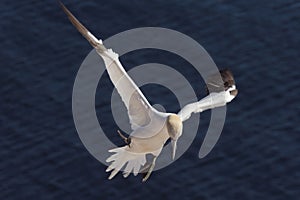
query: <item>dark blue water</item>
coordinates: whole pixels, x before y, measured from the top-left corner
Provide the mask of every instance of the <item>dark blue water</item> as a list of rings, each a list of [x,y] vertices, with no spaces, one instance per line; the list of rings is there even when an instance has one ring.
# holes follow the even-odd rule
[[[210,54],[219,67],[227,66],[234,72],[240,93],[236,99],[228,107],[226,123],[220,139],[211,153],[203,159],[198,159],[198,151],[209,121],[209,112],[203,115],[197,138],[187,152],[177,161],[168,167],[154,173],[146,184],[141,184],[141,177],[130,176],[126,181],[119,175],[111,181],[107,180],[108,174],[104,172],[105,167],[91,156],[83,146],[77,134],[72,117],[71,97],[74,80],[81,63],[92,48],[73,28],[55,1],[14,1],[2,0],[0,4],[0,39],[1,43],[0,96],[0,121],[1,125],[0,154],[0,199],[192,199],[300,199],[300,159],[299,96],[300,78],[299,66],[300,60],[300,3],[296,0],[278,0],[270,1],[262,0],[158,1],[77,1],[63,1],[77,17],[99,37],[105,39],[119,32],[138,27],[155,26],[173,29],[188,35],[200,43]],[[155,51],[133,53],[122,59],[126,69],[151,61],[169,65],[177,68],[184,67],[174,55],[156,56]],[[99,96],[104,93],[110,94],[113,88],[108,80],[102,84],[97,93],[97,111],[104,115],[111,116],[108,109],[110,97]],[[160,93],[148,96],[152,100],[173,102],[173,97],[162,89]],[[204,92],[203,88],[197,87],[197,78],[187,66],[185,69],[198,93]],[[105,127],[112,130],[115,135],[116,125],[112,122]]]

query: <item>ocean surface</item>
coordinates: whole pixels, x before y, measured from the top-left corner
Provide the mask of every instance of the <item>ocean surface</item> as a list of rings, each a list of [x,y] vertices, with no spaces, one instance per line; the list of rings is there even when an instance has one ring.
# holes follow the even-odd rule
[[[220,68],[227,67],[233,71],[239,91],[237,98],[227,106],[227,117],[221,137],[211,153],[203,159],[198,159],[198,153],[209,123],[210,112],[202,114],[197,136],[185,154],[169,166],[153,173],[146,183],[141,183],[141,176],[124,178],[119,174],[112,180],[107,180],[106,166],[99,162],[88,152],[79,139],[72,116],[72,89],[77,72],[82,62],[92,48],[70,23],[56,1],[15,1],[1,0],[0,5],[0,39],[1,43],[0,94],[0,199],[6,200],[29,199],[85,199],[125,199],[195,199],[199,200],[214,199],[268,199],[275,200],[280,199],[297,200],[300,195],[300,130],[299,125],[300,103],[300,2],[296,0],[254,0],[160,1],[156,0],[150,1],[133,0],[129,1],[94,1],[64,0],[66,5],[95,35],[104,39],[126,30],[142,27],[164,27],[184,33],[202,45]],[[127,71],[139,65],[151,62],[161,63],[183,71],[200,98],[205,94],[199,77],[186,62],[171,53],[153,50],[141,50],[120,57]],[[117,145],[123,144],[115,133],[118,128],[113,120],[110,109],[110,99],[113,87],[105,73],[97,88],[96,101],[97,115],[107,133]],[[176,100],[167,89],[159,86],[150,89],[142,88],[150,102],[157,102],[167,106],[167,110],[176,111]]]

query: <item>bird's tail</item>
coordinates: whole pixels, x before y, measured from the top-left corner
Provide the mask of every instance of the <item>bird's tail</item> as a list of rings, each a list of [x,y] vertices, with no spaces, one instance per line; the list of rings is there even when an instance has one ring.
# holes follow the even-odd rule
[[[135,153],[128,151],[128,146],[123,146],[125,147],[121,147],[109,150],[109,152],[115,153],[108,158],[107,158],[106,162],[112,162],[106,170],[106,172],[108,172],[112,171],[108,179],[112,179],[125,165],[127,162],[127,164],[123,172],[124,179],[125,178],[129,176],[132,171],[136,177],[137,173],[138,174],[142,166],[144,166],[146,162],[146,155],[143,153]]]

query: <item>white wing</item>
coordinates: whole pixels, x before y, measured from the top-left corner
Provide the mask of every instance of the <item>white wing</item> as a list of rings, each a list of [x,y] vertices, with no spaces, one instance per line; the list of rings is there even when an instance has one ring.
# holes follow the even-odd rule
[[[205,110],[226,105],[227,102],[229,102],[229,98],[230,94],[229,91],[221,91],[223,92],[216,93],[212,93],[210,94],[206,97],[197,102],[189,104],[183,107],[179,113],[178,114],[180,117],[182,121],[184,121],[188,119],[191,115],[192,113],[196,113],[205,111]]]
[[[127,109],[132,129],[135,130],[139,127],[145,126],[151,122],[150,117],[155,113],[154,110],[140,90],[133,81],[128,75],[124,69],[118,58],[118,54],[114,53],[111,49],[105,50],[100,49],[96,49],[98,53],[103,59],[105,63],[107,70],[111,80],[121,97]]]
[[[237,94],[238,90],[236,89],[235,82],[232,72],[228,69],[222,69],[217,73],[210,76],[207,81],[207,93],[211,93],[208,96],[197,102],[186,105],[178,114],[184,122],[186,120],[190,117],[192,113],[196,113],[201,112],[205,110],[214,108],[215,107],[223,106],[227,103],[231,101]]]
[[[132,130],[135,130],[139,127],[145,126],[151,122],[150,118],[156,115],[156,111],[149,103],[140,90],[133,81],[128,75],[124,69],[118,58],[118,54],[114,53],[111,49],[106,49],[101,40],[99,40],[88,31],[72,14],[64,5],[60,2],[61,7],[67,15],[69,19],[72,23],[77,29],[90,43],[96,50],[98,54],[102,57],[104,61],[110,78],[121,97],[127,108]]]

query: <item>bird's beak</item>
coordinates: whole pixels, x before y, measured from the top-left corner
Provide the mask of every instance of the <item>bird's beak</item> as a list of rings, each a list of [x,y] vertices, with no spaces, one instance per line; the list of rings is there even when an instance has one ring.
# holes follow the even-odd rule
[[[177,146],[177,140],[173,140],[172,138],[171,142],[172,148],[172,159],[174,160],[175,159],[175,155]]]

